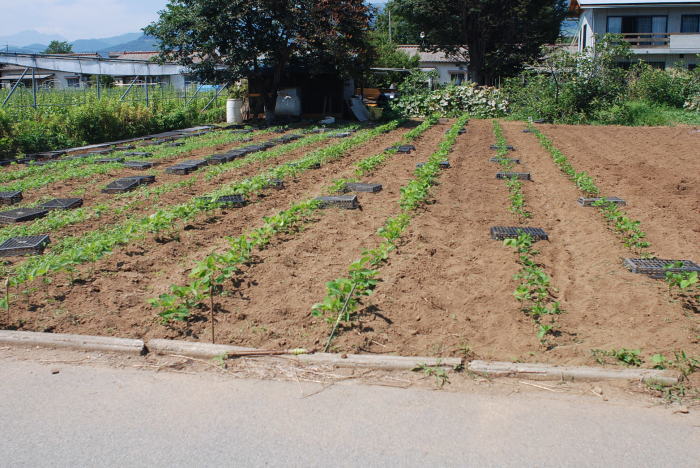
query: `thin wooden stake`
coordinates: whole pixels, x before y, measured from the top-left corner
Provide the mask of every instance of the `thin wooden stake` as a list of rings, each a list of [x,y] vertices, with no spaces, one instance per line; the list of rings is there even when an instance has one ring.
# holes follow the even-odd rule
[[[324,349],[324,352],[327,352],[329,348],[342,316],[345,311],[354,292],[356,288],[357,284],[355,283],[352,288],[346,300],[342,309],[338,316],[331,333]]]
[[[211,338],[212,344],[215,344],[215,339],[214,318],[214,303],[213,290],[213,286],[210,286],[210,298],[211,304],[210,308],[211,326],[212,327],[211,334]]]
[[[11,321],[10,306],[10,298],[9,294],[10,280],[9,275],[5,282],[5,298],[7,310],[7,321],[9,327]]]

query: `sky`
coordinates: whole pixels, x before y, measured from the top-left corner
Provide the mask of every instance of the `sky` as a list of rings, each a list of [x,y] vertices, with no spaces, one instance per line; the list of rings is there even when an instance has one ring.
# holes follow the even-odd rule
[[[157,18],[157,12],[167,4],[167,0],[0,0],[0,36],[7,36],[26,30],[35,30],[43,34],[58,35],[67,40],[101,38],[136,32]]]

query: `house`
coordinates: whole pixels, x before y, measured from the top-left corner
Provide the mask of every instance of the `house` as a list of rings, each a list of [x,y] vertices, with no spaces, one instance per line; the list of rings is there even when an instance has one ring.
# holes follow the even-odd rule
[[[700,52],[700,1],[673,0],[570,0],[570,16],[579,18],[579,28],[578,47],[579,53],[595,46],[596,37],[609,33],[621,34],[630,45],[635,59],[644,61],[656,67],[664,69],[680,63],[691,69],[695,68],[700,61],[697,56]]]
[[[410,56],[419,56],[419,68],[426,70],[434,70],[438,72],[439,76],[439,82],[443,84],[450,84],[448,83],[460,84],[467,80],[468,74],[466,63],[458,58],[449,56],[443,52],[429,52],[421,50],[420,46],[416,45],[400,45],[396,48]],[[466,49],[462,47],[460,55],[465,57]]]
[[[117,75],[113,76],[116,86],[128,86],[134,84],[154,86],[158,85],[163,86],[171,86],[177,89],[183,89],[190,80],[183,74],[178,75],[159,75],[146,77],[142,77],[133,75]],[[159,51],[126,51],[122,52],[110,52],[108,58],[116,60],[141,61],[154,62],[159,55]]]

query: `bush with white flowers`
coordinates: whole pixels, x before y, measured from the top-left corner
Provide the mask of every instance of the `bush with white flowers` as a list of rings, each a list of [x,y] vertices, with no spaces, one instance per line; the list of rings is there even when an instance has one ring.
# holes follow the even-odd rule
[[[489,87],[478,87],[473,82],[462,85],[450,85],[433,91],[411,94],[405,94],[400,97],[398,102],[392,103],[394,109],[407,116],[419,116],[423,117],[436,114],[446,117],[454,117],[466,113],[475,118],[487,118],[503,116],[508,112],[508,101],[498,89]]]

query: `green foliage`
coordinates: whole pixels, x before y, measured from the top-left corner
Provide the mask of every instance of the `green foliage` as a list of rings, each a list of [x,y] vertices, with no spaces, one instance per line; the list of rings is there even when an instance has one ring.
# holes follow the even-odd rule
[[[67,54],[73,52],[72,46],[69,42],[65,41],[52,40],[49,44],[47,48],[42,52],[45,54]]]
[[[461,85],[450,85],[431,91],[425,86],[424,81],[428,76],[422,72],[414,72],[400,87],[401,95],[397,103],[392,103],[392,108],[402,115],[415,116],[438,115],[442,117],[456,117],[466,113],[475,118],[486,118],[502,116],[506,114],[509,105],[498,89],[485,87],[478,87],[473,83],[468,83]]]
[[[518,77],[506,80],[503,87],[515,117],[525,120],[529,118],[542,118],[571,123],[580,123],[585,122],[598,112],[620,102],[628,86],[627,80],[628,72],[618,64],[631,56],[629,45],[617,36],[608,34],[597,39],[595,50],[588,50],[582,53],[570,53],[564,50],[542,50],[541,57],[535,64],[536,71],[526,71]]]
[[[370,33],[370,42],[374,52],[374,60],[371,67],[382,68],[417,69],[419,65],[420,59],[418,55],[410,56],[406,53],[398,49],[396,43],[389,40],[388,35],[380,31],[375,30]],[[388,88],[393,84],[402,83],[407,77],[406,72],[372,72],[367,75],[366,87]]]
[[[449,379],[449,375],[445,369],[441,367],[437,367],[429,366],[426,364],[421,364],[412,371],[419,372],[423,372],[426,377],[434,377],[436,385],[440,388],[444,387],[444,385],[450,383]]]
[[[542,344],[547,344],[546,336],[555,333],[554,325],[556,320],[555,316],[563,313],[558,301],[553,301],[551,291],[551,279],[545,272],[541,265],[537,264],[534,258],[540,252],[532,248],[534,241],[532,237],[524,232],[520,232],[517,238],[504,239],[504,245],[513,248],[519,255],[519,262],[522,266],[520,271],[513,278],[521,281],[514,293],[515,298],[525,305],[522,311],[532,318],[537,328],[537,336]],[[542,321],[548,319],[547,323]]]
[[[613,349],[608,351],[599,349],[592,349],[591,353],[598,364],[608,364],[608,358],[613,358],[617,363],[621,363],[628,366],[640,367],[644,361],[640,356],[641,350],[637,349],[631,349],[622,348],[618,349]]]
[[[519,0],[504,2],[473,0],[394,0],[392,10],[425,35],[422,41],[428,49],[439,50],[458,55],[468,65],[473,80],[480,84],[493,84],[498,76],[513,76],[520,70],[523,64],[538,56],[540,45],[554,42],[558,36],[561,22],[567,10],[567,3],[562,0]]]
[[[111,92],[103,88],[101,100],[97,98],[96,90],[43,90],[39,96],[42,106],[36,109],[12,106],[24,105],[22,96],[14,95],[6,108],[0,110],[0,158],[7,159],[22,153],[32,153],[130,138],[220,120],[223,116],[223,100],[216,101],[214,108],[207,112],[199,112],[204,105],[200,98],[187,103],[178,98],[174,90],[160,91],[151,98],[148,106],[143,102],[121,102],[119,98],[123,90],[116,89]],[[6,91],[0,90],[0,99]],[[82,97],[77,102],[73,100],[77,96]]]
[[[663,70],[652,67],[648,64],[640,63],[631,72],[629,91],[630,98],[648,102],[648,103],[678,108],[682,108],[693,96],[700,95],[700,73],[696,71],[688,71],[681,65],[668,70]]]
[[[598,124],[611,125],[638,126],[659,126],[668,125],[672,123],[671,119],[663,111],[659,106],[645,101],[622,101],[605,108],[597,109],[591,116],[591,121]]]
[[[515,177],[513,177],[504,181],[509,191],[509,199],[511,203],[510,211],[518,216],[522,220],[529,218],[533,215],[525,209],[526,204],[524,195],[522,191],[523,183]],[[498,163],[505,172],[509,171],[514,167],[514,163],[507,158],[509,151],[507,148],[507,141],[503,133],[503,129],[498,121],[494,120],[492,124],[494,135],[496,139],[496,145],[498,148],[496,155],[498,159]]]

